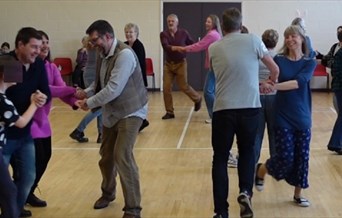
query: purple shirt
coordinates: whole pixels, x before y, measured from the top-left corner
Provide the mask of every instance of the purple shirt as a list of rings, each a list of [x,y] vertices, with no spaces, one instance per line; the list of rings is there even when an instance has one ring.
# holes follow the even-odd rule
[[[160,38],[161,44],[164,50],[166,58],[166,61],[170,61],[179,62],[186,58],[186,53],[183,53],[171,50],[171,46],[185,46],[193,44],[194,42],[187,31],[183,29],[178,29],[174,35],[173,37],[170,33],[168,29],[160,33]]]
[[[221,36],[219,32],[215,29],[213,29],[208,32],[203,39],[198,42],[191,45],[185,47],[186,51],[189,52],[198,52],[203,50],[207,50],[206,51],[205,68],[208,69],[210,68],[209,63],[209,56],[208,47],[213,43],[221,39]]]
[[[82,48],[78,50],[77,55],[76,62],[79,67],[85,67],[87,62],[88,57],[87,50]]]
[[[47,74],[49,86],[51,94],[51,97],[58,97],[66,103],[72,106],[75,102],[77,100],[74,96],[76,89],[73,87],[66,86],[65,82],[64,82],[56,65],[45,60],[45,67]],[[31,130],[31,134],[33,138],[45,138],[51,136],[51,128],[48,117],[51,109],[51,101],[50,101],[42,107],[37,109],[32,120]]]

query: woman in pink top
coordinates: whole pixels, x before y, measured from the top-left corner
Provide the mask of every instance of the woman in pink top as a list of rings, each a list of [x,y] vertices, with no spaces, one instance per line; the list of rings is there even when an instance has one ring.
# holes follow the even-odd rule
[[[27,199],[27,203],[34,207],[43,207],[47,206],[47,202],[38,198],[34,195],[34,191],[46,169],[51,156],[51,128],[48,117],[51,109],[51,101],[42,107],[37,110],[34,116],[32,121],[31,132],[32,137],[34,141],[36,153],[36,178],[29,195]],[[42,36],[42,45],[39,57],[45,61],[45,68],[47,73],[49,85],[52,97],[58,97],[70,106],[74,106],[75,101],[78,100],[74,96],[76,89],[73,87],[66,86],[56,65],[50,61],[50,55],[49,38],[47,34],[43,31],[39,31]]]
[[[209,15],[206,20],[205,26],[206,26],[207,33],[203,39],[191,45],[183,47],[179,46],[173,46],[171,50],[182,52],[197,52],[205,50],[206,52],[205,67],[208,71],[203,90],[204,92],[204,96],[208,112],[210,119],[212,118],[213,109],[213,105],[215,97],[215,79],[213,71],[210,68],[209,60],[208,47],[213,43],[221,39],[222,35],[219,18],[215,15]],[[212,120],[206,120],[206,123],[210,123]]]

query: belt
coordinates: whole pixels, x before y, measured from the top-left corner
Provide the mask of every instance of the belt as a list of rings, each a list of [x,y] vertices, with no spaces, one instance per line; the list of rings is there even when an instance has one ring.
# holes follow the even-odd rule
[[[185,61],[185,59],[181,59],[183,60],[171,61],[167,60],[166,62],[170,64],[177,64],[181,63]]]

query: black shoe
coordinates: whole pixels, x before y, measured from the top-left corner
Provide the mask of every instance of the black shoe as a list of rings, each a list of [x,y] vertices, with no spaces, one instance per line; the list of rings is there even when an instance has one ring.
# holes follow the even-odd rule
[[[170,113],[166,113],[162,118],[163,120],[167,119],[171,119],[175,118],[175,115]]]
[[[84,133],[79,131],[80,130],[75,129],[69,136],[73,139],[76,140],[81,143],[84,143],[89,141],[88,138],[84,137]]]
[[[339,155],[342,155],[342,148],[340,148],[328,146],[328,150],[335,152]]]
[[[102,134],[98,134],[97,141],[95,142],[99,143],[102,143]]]
[[[140,132],[145,128],[148,126],[149,126],[149,121],[145,119],[144,119],[141,126],[140,125],[139,132]]]
[[[43,200],[40,199],[33,194],[30,194],[27,199],[26,203],[32,206],[33,207],[45,207],[47,206],[47,202]]]
[[[241,193],[240,193],[237,199],[238,202],[240,207],[240,217],[243,218],[253,218],[253,211],[251,203],[251,199],[249,195],[247,193],[243,192]]]
[[[212,217],[215,218],[228,218],[228,214],[216,214]]]
[[[22,209],[20,213],[19,217],[31,217],[32,215],[32,214],[30,210]]]
[[[196,112],[200,110],[202,101],[202,96],[199,101],[195,102],[194,107],[194,111]]]

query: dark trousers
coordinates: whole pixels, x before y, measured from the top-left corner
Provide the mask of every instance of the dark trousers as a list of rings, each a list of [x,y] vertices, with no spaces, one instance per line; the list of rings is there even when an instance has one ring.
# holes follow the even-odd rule
[[[0,146],[0,203],[1,213],[0,218],[17,218],[19,214],[19,210],[17,204],[17,190],[16,186],[13,182],[9,173],[8,166],[5,164],[2,153],[2,149]]]
[[[258,118],[259,108],[251,108],[249,109],[234,109],[217,111],[213,113],[212,126],[212,145],[214,153],[213,156],[212,175],[213,185],[214,207],[214,213],[227,214],[229,205],[227,201],[229,189],[229,180],[227,170],[227,163],[230,151],[236,134],[239,157],[238,165],[239,187],[240,192],[246,192],[252,197],[252,191],[254,178],[255,158],[255,141],[258,124]]]
[[[48,164],[51,157],[51,149],[52,145],[51,141],[51,137],[46,137],[48,138],[40,138],[34,139],[35,150],[36,154],[36,178],[29,194],[33,194],[38,184],[46,170]]]
[[[83,89],[85,88],[83,77],[83,70],[81,66],[77,65],[75,68],[74,72],[72,74],[72,81],[73,85],[79,87]]]

